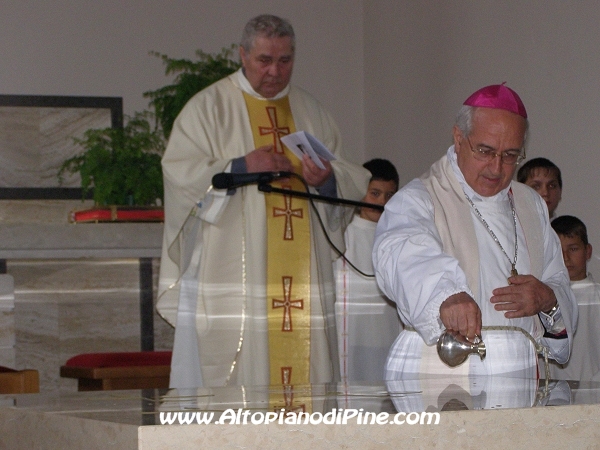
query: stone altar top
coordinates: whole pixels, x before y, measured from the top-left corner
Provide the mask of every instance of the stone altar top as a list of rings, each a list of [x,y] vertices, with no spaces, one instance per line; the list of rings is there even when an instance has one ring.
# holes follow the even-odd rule
[[[161,253],[163,223],[138,222],[124,223],[83,223],[73,224],[68,222],[69,211],[92,206],[88,203],[57,201],[2,201],[0,205],[0,259],[52,259],[92,257],[97,258],[159,258]]]

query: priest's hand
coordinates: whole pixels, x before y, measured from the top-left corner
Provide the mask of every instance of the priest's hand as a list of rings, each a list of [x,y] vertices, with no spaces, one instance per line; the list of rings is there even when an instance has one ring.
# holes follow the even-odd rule
[[[322,158],[321,160],[326,169],[322,169],[317,166],[307,154],[304,154],[302,161],[302,176],[309,186],[316,187],[322,187],[332,174],[332,168],[330,162]]]
[[[480,308],[471,296],[464,292],[460,292],[449,297],[440,305],[440,319],[447,330],[458,332],[472,343],[476,336],[481,336],[482,321]]]
[[[245,157],[247,171],[248,173],[261,172],[267,172],[284,171],[293,172],[293,167],[291,161],[284,155],[275,152],[273,145],[268,145],[256,149],[248,153]]]
[[[553,290],[548,286],[533,276],[531,275],[517,275],[509,278],[509,286],[494,289],[490,301],[494,306],[495,310],[500,311],[504,311],[505,318],[518,318],[532,316],[542,311],[548,312],[557,304],[557,300]]]

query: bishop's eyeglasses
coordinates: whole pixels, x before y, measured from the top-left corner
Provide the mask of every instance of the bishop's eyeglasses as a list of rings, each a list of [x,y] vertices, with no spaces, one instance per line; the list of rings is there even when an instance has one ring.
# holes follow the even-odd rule
[[[519,165],[527,156],[519,150],[509,150],[499,153],[491,148],[483,146],[473,147],[469,137],[467,137],[467,140],[475,158],[480,161],[491,162],[496,157],[500,157],[502,163],[509,165]]]

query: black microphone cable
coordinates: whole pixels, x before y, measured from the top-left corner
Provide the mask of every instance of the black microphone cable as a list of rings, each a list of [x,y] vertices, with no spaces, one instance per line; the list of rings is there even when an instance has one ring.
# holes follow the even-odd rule
[[[315,204],[314,203],[314,199],[309,197],[308,199],[315,213],[319,223],[321,229],[326,239],[330,246],[335,252],[338,256],[342,258],[357,272],[365,277],[370,278],[375,278],[375,274],[367,274],[358,268],[347,258],[343,252],[340,251],[332,241],[327,231],[320,214]],[[310,189],[303,177],[296,173],[292,173],[292,175],[299,179],[303,184],[307,193],[310,193]]]

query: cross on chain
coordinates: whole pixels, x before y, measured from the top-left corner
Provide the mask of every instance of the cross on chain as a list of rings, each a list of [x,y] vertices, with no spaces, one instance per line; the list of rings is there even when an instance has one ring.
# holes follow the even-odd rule
[[[302,208],[294,209],[291,208],[292,200],[291,196],[287,195],[284,195],[285,209],[280,208],[276,207],[273,208],[273,216],[276,217],[285,216],[284,233],[283,240],[293,240],[293,232],[292,217],[303,218],[303,212]],[[291,189],[291,186],[282,186],[282,188],[287,189]]]
[[[284,405],[274,407],[274,412],[279,412],[282,408],[286,412],[305,412],[306,408],[306,404],[301,404],[293,407],[294,392],[293,394],[293,385],[290,384],[291,382],[292,367],[281,367],[281,372],[283,389]]]
[[[291,300],[291,293],[292,277],[288,276],[283,276],[282,279],[284,295],[284,300],[276,299],[272,299],[272,309],[280,308],[284,308],[282,331],[285,332],[289,332],[293,331],[292,326],[291,308],[303,309],[303,299],[295,300]]]
[[[259,131],[260,135],[264,135],[273,134],[273,139],[274,151],[280,154],[284,153],[283,149],[281,144],[280,137],[286,135],[290,133],[289,127],[279,127],[277,122],[277,118],[276,107],[270,106],[266,107],[269,120],[271,123],[271,127],[265,127],[259,126]]]

